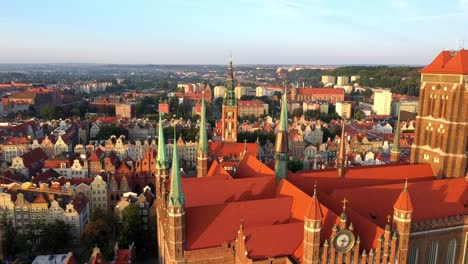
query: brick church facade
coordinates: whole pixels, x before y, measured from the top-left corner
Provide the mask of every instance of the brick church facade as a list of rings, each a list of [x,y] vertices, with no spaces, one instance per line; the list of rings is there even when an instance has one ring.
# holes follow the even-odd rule
[[[419,114],[416,141],[412,151],[416,157],[411,164],[396,163],[384,166],[346,167],[343,159],[337,159],[338,169],[330,169],[292,173],[287,170],[288,150],[287,130],[283,131],[275,147],[275,165],[272,169],[255,158],[258,147],[255,143],[236,143],[228,135],[224,142],[208,142],[204,134],[205,112],[202,108],[202,119],[197,158],[199,167],[197,178],[182,177],[177,156],[177,148],[173,148],[172,167],[163,147],[159,150],[155,162],[156,187],[157,235],[159,262],[168,264],[185,263],[346,263],[467,263],[468,225],[468,183],[465,177],[466,167],[466,155],[459,154],[460,147],[450,147],[445,138],[433,139],[426,145],[424,128],[430,122],[433,127],[443,124],[447,133],[458,135],[458,144],[466,149],[467,123],[466,106],[459,105],[457,119],[441,118],[434,111],[446,111],[440,102],[428,107],[424,104],[432,100],[420,99],[422,112]],[[434,166],[424,159],[425,152],[440,154],[439,165]],[[286,93],[283,98],[280,126],[287,126]],[[454,95],[466,95],[466,77],[463,84],[450,86],[455,88]],[[448,66],[451,60],[461,56],[457,53],[441,59]],[[345,155],[345,144],[340,144],[339,158]],[[232,123],[228,134],[232,136],[237,124]],[[424,98],[427,85],[423,80],[421,93]],[[468,57],[463,54],[461,59],[468,67]],[[164,138],[159,136],[158,147],[164,145]],[[421,71],[424,77],[432,64]],[[223,122],[230,122],[233,118],[232,114]]]

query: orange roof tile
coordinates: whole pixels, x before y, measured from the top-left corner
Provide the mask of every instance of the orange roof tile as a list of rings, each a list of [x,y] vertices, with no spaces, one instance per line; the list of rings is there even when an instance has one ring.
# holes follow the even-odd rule
[[[227,180],[228,179],[232,179],[231,175],[229,174],[217,160],[214,160],[211,165],[207,173],[206,178],[209,179],[223,179]]]
[[[405,186],[403,190],[398,197],[394,205],[394,208],[401,211],[411,212],[413,211],[413,207],[411,202],[411,198],[409,193],[407,189],[407,183],[405,183]]]
[[[468,74],[468,50],[461,50],[453,53],[449,51],[442,51],[430,64],[423,68],[420,72],[423,73],[428,73],[451,74]]]
[[[303,242],[304,228],[303,223],[299,222],[291,223],[275,225],[252,227],[253,228],[246,227],[246,246],[248,253],[248,257],[255,260],[258,259],[264,259],[272,257],[293,255],[298,246]]]
[[[47,203],[47,202],[42,194],[40,194],[34,199],[33,203]]]
[[[189,250],[213,247],[222,245],[223,243],[233,241],[236,237],[239,226],[240,219],[242,218],[247,227],[252,227],[263,226],[275,224],[287,223],[290,217],[290,213],[292,202],[290,197],[237,202],[225,204],[204,206],[190,207],[186,209],[186,249]]]
[[[468,214],[468,209],[464,206],[468,201],[468,194],[466,191],[468,186],[468,182],[462,178],[444,179],[413,182],[408,182],[408,191],[411,196],[411,205],[413,208],[412,221],[420,221],[437,218],[462,214]],[[392,214],[395,201],[397,201],[404,187],[404,183],[394,184],[335,190],[330,197],[337,199],[345,196],[350,201],[349,207],[366,217],[380,226],[382,226],[386,223],[388,213]]]
[[[267,176],[272,177],[274,177],[274,171],[267,166],[263,163],[261,162],[250,153],[246,153],[241,161],[238,166],[235,175],[236,178],[257,177]]]
[[[273,198],[275,194],[276,183],[274,177],[263,177],[259,178],[250,178],[231,180],[208,180],[205,178],[182,178],[182,185],[184,193],[186,197],[186,207],[190,207],[214,204],[220,204],[238,201],[244,201],[248,200]]]
[[[288,180],[302,190],[310,195],[313,195],[314,186],[317,182],[318,189],[322,192],[330,193],[336,189],[366,186],[370,186],[403,182],[407,177],[409,182],[434,179],[435,177],[430,164],[390,164],[392,165],[358,167],[346,168],[344,178],[338,179],[337,169],[331,169],[311,171],[302,171],[291,175]]]
[[[248,152],[254,155],[256,155],[258,151],[258,145],[255,143],[246,143],[226,142],[210,142],[209,145],[209,152],[210,154],[215,156],[216,157],[228,157],[232,156],[237,157],[243,152],[244,152],[244,147],[246,146]]]

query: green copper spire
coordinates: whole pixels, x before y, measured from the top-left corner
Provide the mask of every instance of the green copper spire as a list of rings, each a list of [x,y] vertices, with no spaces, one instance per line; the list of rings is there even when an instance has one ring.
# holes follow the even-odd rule
[[[204,93],[202,99],[201,114],[200,129],[199,136],[198,151],[201,152],[207,153],[208,151],[207,131],[206,130],[206,108],[205,104]]]
[[[168,204],[172,206],[184,206],[185,204],[185,197],[182,189],[181,176],[180,172],[178,155],[176,140],[176,131],[174,126],[174,139],[173,156],[171,172],[170,190],[168,200]]]
[[[156,164],[156,168],[161,169],[167,169],[168,167],[168,163],[166,159],[166,153],[164,136],[163,129],[162,118],[162,114],[160,111],[159,115],[158,132],[158,148]]]
[[[228,69],[228,77],[226,81],[226,91],[227,89],[223,103],[224,105],[235,106],[237,105],[235,94],[235,82],[233,72],[232,59],[232,55],[230,58],[230,63]]]
[[[395,131],[393,144],[392,148],[392,152],[400,152],[400,112],[398,112],[398,116],[397,121],[395,124]]]
[[[280,116],[280,122],[278,130],[281,131],[288,131],[288,124],[287,105],[287,94],[286,87],[283,95],[281,111]]]
[[[275,150],[275,176],[277,183],[282,179],[287,177],[287,164],[289,159],[288,152],[288,146],[289,142],[288,135],[288,128],[287,105],[287,92],[285,86],[285,91],[283,97],[278,130],[276,135]]]

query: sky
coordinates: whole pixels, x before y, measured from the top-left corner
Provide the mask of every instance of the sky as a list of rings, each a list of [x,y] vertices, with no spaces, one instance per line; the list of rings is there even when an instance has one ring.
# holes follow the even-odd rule
[[[104,63],[139,64],[226,64],[232,51],[234,64],[305,64],[309,65],[366,64],[399,64],[422,65],[429,63],[441,50],[468,47],[468,0],[272,0],[40,0],[2,0],[0,4],[0,63]]]

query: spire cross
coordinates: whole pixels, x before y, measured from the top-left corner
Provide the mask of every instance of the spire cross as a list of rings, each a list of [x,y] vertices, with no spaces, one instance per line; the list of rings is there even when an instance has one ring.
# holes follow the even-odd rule
[[[343,208],[343,214],[345,212],[347,203],[350,201],[346,199],[346,197],[342,200]]]

